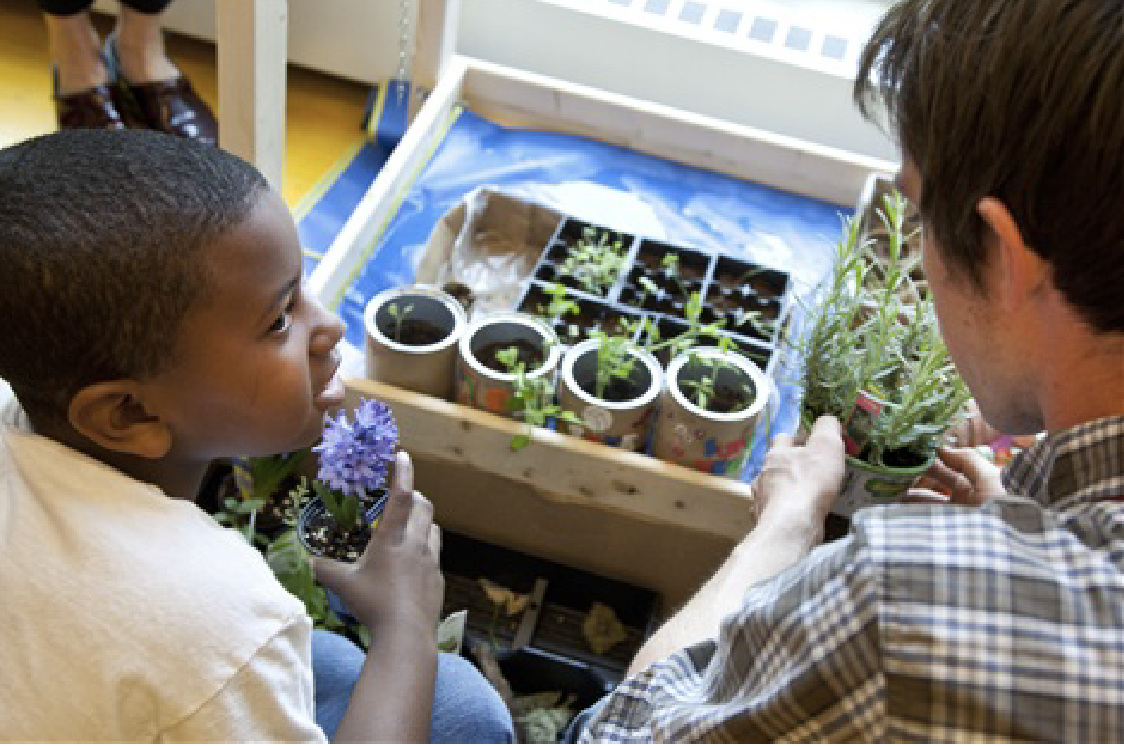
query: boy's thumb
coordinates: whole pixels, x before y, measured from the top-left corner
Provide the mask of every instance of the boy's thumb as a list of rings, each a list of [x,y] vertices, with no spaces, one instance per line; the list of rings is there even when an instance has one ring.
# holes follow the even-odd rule
[[[310,563],[314,576],[319,583],[334,589],[338,581],[350,566],[346,563],[322,557],[311,557]]]

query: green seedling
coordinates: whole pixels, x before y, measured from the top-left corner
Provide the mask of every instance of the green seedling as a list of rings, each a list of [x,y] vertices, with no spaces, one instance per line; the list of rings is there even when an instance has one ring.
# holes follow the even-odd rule
[[[400,309],[397,303],[390,303],[387,307],[387,312],[394,320],[394,329],[395,327],[394,337],[395,341],[401,343],[401,329],[403,323],[414,308],[413,304],[409,304]]]
[[[583,236],[569,249],[569,253],[560,270],[564,274],[573,277],[587,292],[598,293],[604,292],[615,283],[625,265],[626,251],[621,240],[611,240],[611,234],[606,231],[601,231],[591,226],[583,228]]]
[[[525,363],[519,359],[519,349],[513,346],[496,352],[496,359],[507,368],[507,372],[515,376],[513,383],[514,392],[508,402],[509,408],[514,412],[521,415],[528,426],[527,432],[513,435],[510,445],[512,451],[518,451],[530,443],[530,434],[535,426],[544,427],[548,418],[553,417],[575,424],[581,424],[580,418],[572,412],[563,409],[554,402],[554,387],[547,376],[540,376],[532,378],[527,376]]]

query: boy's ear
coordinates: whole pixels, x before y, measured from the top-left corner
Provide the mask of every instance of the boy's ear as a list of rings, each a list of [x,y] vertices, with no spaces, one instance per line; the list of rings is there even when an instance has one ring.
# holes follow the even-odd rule
[[[71,400],[67,414],[70,425],[80,434],[105,449],[158,460],[167,454],[172,444],[172,434],[166,422],[147,410],[139,384],[131,380],[117,380],[91,384],[79,390]]]
[[[998,283],[999,301],[1010,311],[1014,312],[1022,302],[1034,300],[1050,281],[1050,265],[1028,246],[1014,217],[1003,202],[993,197],[985,197],[978,202],[977,211],[991,231],[996,243],[993,259],[993,280]]]

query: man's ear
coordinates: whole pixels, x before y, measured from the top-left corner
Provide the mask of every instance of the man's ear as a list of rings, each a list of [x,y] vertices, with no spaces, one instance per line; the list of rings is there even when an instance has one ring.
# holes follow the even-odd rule
[[[172,434],[166,422],[147,410],[139,383],[131,380],[117,380],[92,384],[80,389],[70,402],[67,413],[69,422],[76,431],[99,446],[108,450],[153,459],[163,458],[172,446]]]
[[[976,205],[979,215],[991,231],[995,244],[990,270],[992,274],[992,288],[998,302],[1008,311],[1014,312],[1023,302],[1035,302],[1050,281],[1050,265],[1028,246],[1016,221],[1004,203],[993,197],[985,197]]]

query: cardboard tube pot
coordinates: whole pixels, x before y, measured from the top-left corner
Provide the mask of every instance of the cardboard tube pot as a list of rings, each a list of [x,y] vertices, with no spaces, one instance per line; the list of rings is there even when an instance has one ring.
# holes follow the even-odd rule
[[[749,359],[732,350],[723,352],[719,347],[702,347],[687,351],[674,358],[668,366],[653,448],[653,456],[717,476],[739,477],[752,448],[758,422],[767,405],[772,387],[763,372]],[[701,369],[688,364],[692,352],[708,363],[715,358],[721,357],[727,365],[718,370],[716,386],[738,388],[749,386],[753,398],[748,406],[738,411],[725,413],[706,410],[697,405],[686,383],[710,372],[709,364]]]
[[[388,289],[372,298],[365,307],[364,322],[366,333],[366,372],[370,379],[451,401],[454,389],[456,345],[468,324],[461,304],[446,293],[436,289],[417,286]],[[397,319],[389,312],[393,304],[405,316]]]
[[[630,398],[616,401],[600,398],[591,393],[595,386],[600,339],[590,339],[570,348],[562,359],[558,397],[560,406],[576,414],[584,424],[565,423],[564,428],[569,434],[595,442],[641,452],[646,450],[663,383],[662,369],[655,357],[646,351],[636,347],[629,347],[628,352],[635,361],[629,379],[616,382]]]
[[[547,324],[535,316],[519,313],[505,313],[482,317],[469,324],[459,343],[456,367],[456,403],[511,417],[511,398],[514,392],[515,375],[492,368],[482,362],[496,351],[512,346],[535,351],[543,361],[532,368],[528,366],[527,378],[534,378],[553,375],[561,357],[561,351],[556,334]]]

